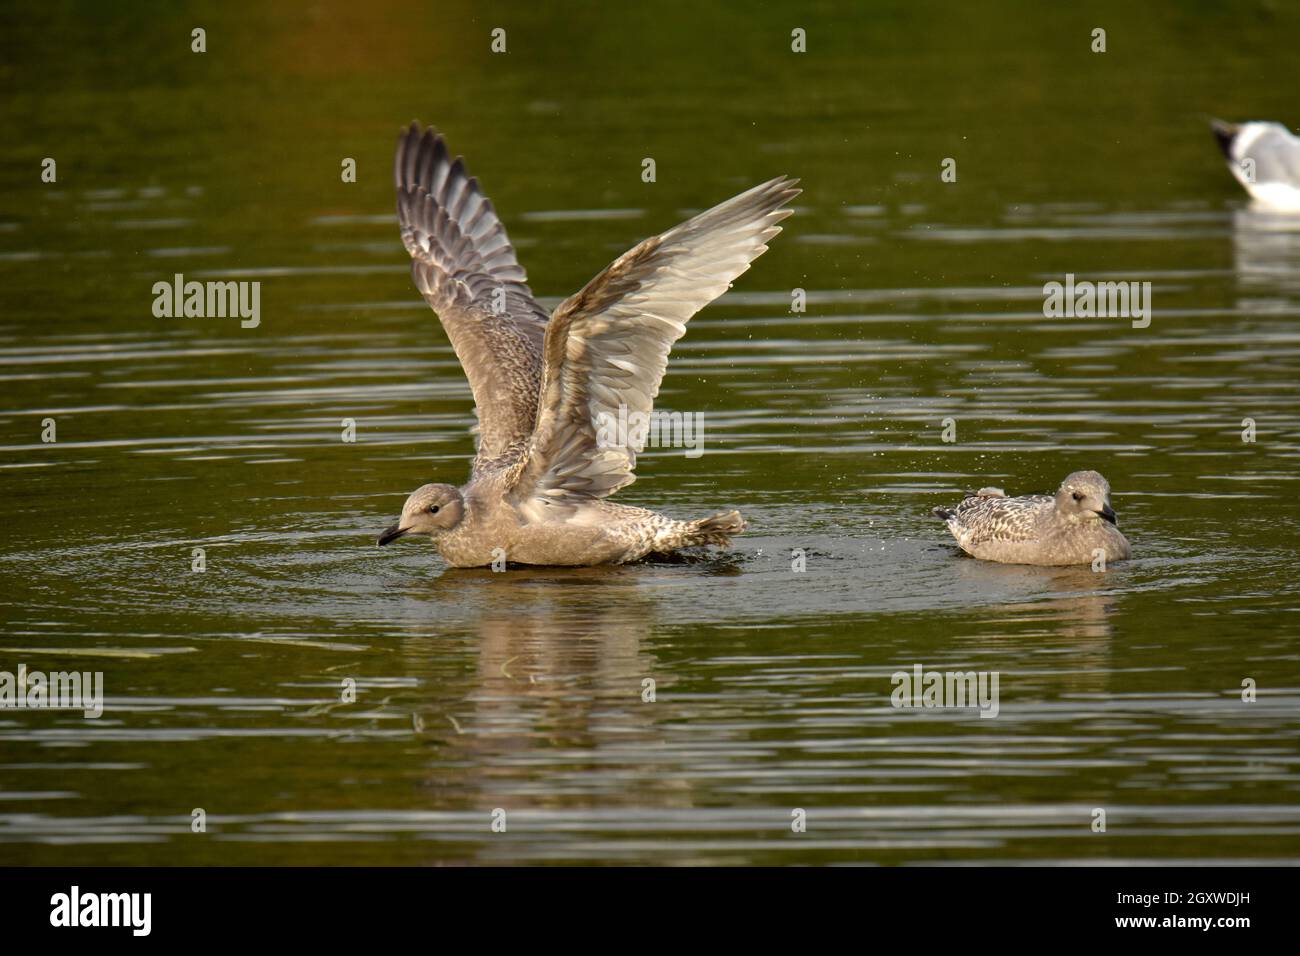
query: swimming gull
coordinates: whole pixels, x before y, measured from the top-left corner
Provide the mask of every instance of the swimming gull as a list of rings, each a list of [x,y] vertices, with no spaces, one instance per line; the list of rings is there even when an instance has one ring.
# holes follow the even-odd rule
[[[783,206],[799,193],[795,180],[776,177],[630,249],[549,314],[534,299],[500,219],[459,156],[452,161],[443,136],[414,123],[400,135],[394,164],[401,237],[411,256],[414,281],[436,313],[469,380],[478,418],[478,446],[466,485],[427,483],[408,496],[399,519],[377,539],[381,546],[406,535],[428,535],[451,566],[474,567],[501,562],[569,566],[620,563],[692,546],[727,545],[746,525],[737,510],[687,522],[607,499],[634,480],[636,457],[644,448],[645,430],[632,428],[623,442],[611,441],[603,425],[612,421],[647,422],[673,345],[696,312],[724,293],[781,230],[777,223],[793,211]]]
[[[1104,477],[1095,471],[1076,471],[1066,478],[1054,496],[1036,495],[1011,498],[998,488],[986,488],[967,496],[953,508],[935,508],[933,513],[944,520],[963,551],[977,558],[1005,563],[1056,566],[1094,563],[1099,551],[1108,562],[1130,558],[1132,548],[1117,526],[1116,515],[1110,504],[1110,487]]]
[[[1231,172],[1259,204],[1279,211],[1300,212],[1300,140],[1282,125],[1275,122],[1249,122],[1242,124],[1231,124],[1216,119],[1211,121],[1214,132]]]

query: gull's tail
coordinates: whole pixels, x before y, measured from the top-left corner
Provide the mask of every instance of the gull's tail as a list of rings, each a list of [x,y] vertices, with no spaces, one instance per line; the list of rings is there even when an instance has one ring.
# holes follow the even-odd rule
[[[672,538],[672,547],[677,548],[710,545],[729,548],[732,536],[742,533],[747,526],[739,511],[732,510],[694,521],[680,522],[670,535],[666,536]]]

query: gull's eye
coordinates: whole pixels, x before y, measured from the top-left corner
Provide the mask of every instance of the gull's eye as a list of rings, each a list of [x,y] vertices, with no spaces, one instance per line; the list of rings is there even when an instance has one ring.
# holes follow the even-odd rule
[[[428,508],[429,514],[436,514],[440,511],[440,506],[436,505],[432,505]]]
[[[1081,501],[1084,496],[1078,492],[1073,492],[1073,499],[1076,501]]]

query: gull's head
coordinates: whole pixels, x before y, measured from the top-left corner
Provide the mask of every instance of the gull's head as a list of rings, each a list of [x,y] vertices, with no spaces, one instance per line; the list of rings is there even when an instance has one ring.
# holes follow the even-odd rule
[[[1241,131],[1241,126],[1216,119],[1211,119],[1211,126],[1219,146],[1226,160],[1231,166],[1237,162],[1238,157],[1234,155],[1234,144]]]
[[[447,484],[431,483],[422,486],[410,495],[404,504],[400,519],[381,534],[377,540],[378,545],[385,545],[407,534],[429,535],[434,539],[451,530],[460,522],[464,514],[464,501],[458,487]]]
[[[1098,471],[1075,471],[1065,479],[1055,497],[1057,511],[1069,519],[1080,522],[1101,520],[1114,524],[1118,523],[1110,502],[1110,485]]]

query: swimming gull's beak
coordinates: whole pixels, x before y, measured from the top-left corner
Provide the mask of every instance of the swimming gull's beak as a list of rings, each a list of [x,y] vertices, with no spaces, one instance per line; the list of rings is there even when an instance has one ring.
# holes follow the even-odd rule
[[[1117,524],[1117,517],[1116,513],[1109,504],[1105,504],[1102,510],[1096,512],[1102,519],[1112,524]],[[384,543],[382,538],[380,543]]]
[[[397,522],[384,531],[377,539],[377,545],[383,546],[401,537],[407,533],[409,528],[401,528]]]

